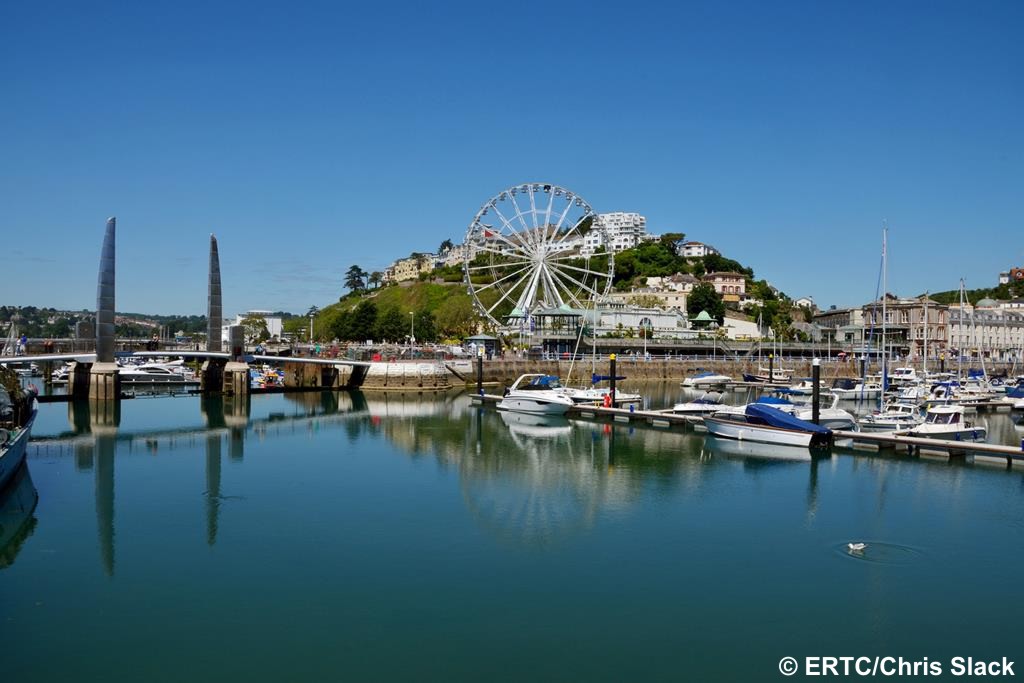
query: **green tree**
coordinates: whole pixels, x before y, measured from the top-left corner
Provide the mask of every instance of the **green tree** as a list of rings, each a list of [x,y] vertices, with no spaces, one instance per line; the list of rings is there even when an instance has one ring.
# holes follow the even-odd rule
[[[405,316],[395,307],[390,307],[381,312],[377,319],[375,329],[375,338],[384,341],[388,341],[395,342],[400,341],[409,335],[410,331],[410,320]]]
[[[421,310],[416,313],[415,318],[415,332],[416,340],[422,342],[433,342],[437,340],[437,328],[434,316],[429,310]]]
[[[699,314],[702,310],[707,311],[708,315],[714,319],[721,325],[724,320],[725,306],[721,296],[710,283],[702,282],[695,286],[687,298],[687,312],[691,318]]]
[[[686,237],[685,233],[675,232],[669,232],[661,235],[659,239],[663,244],[674,251],[675,251],[678,244],[684,241]]]
[[[365,279],[367,275],[363,269],[357,265],[353,265],[347,270],[344,282],[345,287],[354,292],[360,292],[365,290]]]
[[[444,337],[461,339],[472,335],[476,328],[479,318],[470,299],[466,296],[453,296],[446,299],[438,308],[436,314],[437,326]]]
[[[340,329],[341,333],[340,338],[359,341],[375,338],[376,326],[378,313],[376,304],[371,301],[361,301],[351,313],[345,317]]]
[[[374,286],[375,289],[378,288],[383,279],[383,273],[379,271],[375,271],[369,274],[368,283]]]
[[[438,254],[442,255],[446,253],[451,250],[454,246],[453,242],[449,239],[445,239],[439,246],[438,250]]]
[[[269,339],[270,336],[265,317],[261,315],[249,314],[241,322],[245,335],[246,343],[260,342]]]

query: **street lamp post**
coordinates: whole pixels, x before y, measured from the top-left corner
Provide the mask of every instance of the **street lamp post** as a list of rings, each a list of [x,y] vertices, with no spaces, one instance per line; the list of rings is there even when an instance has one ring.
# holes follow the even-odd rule
[[[410,317],[411,328],[410,339],[410,359],[413,355],[413,348],[415,343],[414,328],[414,311],[409,311]]]

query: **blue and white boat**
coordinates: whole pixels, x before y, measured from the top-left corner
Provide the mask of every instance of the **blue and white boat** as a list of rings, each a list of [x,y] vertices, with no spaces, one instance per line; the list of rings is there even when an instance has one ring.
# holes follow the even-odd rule
[[[731,413],[718,413],[704,418],[704,423],[709,433],[716,436],[738,440],[783,445],[811,447],[830,445],[832,438],[832,431],[826,428],[798,418],[771,406],[760,404],[749,404],[742,415]]]
[[[4,489],[25,460],[26,448],[37,412],[36,402],[34,393],[29,394],[23,407],[17,406],[4,386],[0,385],[0,492]]]

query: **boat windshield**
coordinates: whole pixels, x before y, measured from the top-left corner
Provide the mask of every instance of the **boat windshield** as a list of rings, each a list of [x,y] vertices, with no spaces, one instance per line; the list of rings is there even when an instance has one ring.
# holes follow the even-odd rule
[[[562,388],[560,382],[557,376],[543,375],[532,379],[527,385],[520,388],[527,390],[548,390]]]
[[[931,424],[955,424],[959,423],[960,413],[930,413],[926,421]]]

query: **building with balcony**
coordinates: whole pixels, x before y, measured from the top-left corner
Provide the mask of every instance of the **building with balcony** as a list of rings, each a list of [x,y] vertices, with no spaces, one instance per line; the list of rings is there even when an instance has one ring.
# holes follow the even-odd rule
[[[925,346],[927,342],[929,358],[936,357],[949,346],[949,307],[922,296],[914,298],[899,298],[891,294],[886,294],[884,304],[885,344],[895,353],[913,360],[923,358]],[[878,300],[862,307],[865,333],[863,338],[878,348],[883,348],[883,300]]]
[[[712,284],[717,292],[721,295],[724,301],[738,303],[745,295],[745,284],[746,280],[743,274],[732,272],[716,272],[708,274],[703,277],[703,281]]]

